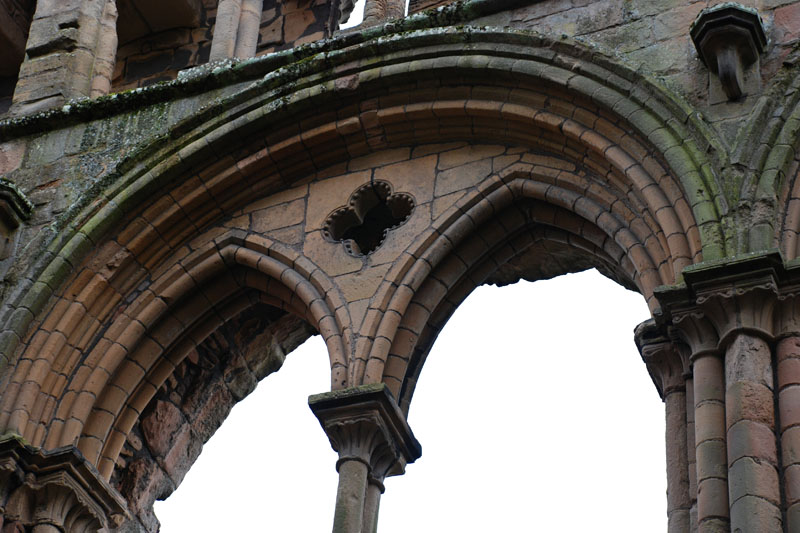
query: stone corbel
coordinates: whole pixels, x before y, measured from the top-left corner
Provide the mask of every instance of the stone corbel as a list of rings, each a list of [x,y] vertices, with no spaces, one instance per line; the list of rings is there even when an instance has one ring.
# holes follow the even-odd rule
[[[767,45],[767,40],[762,21],[756,10],[742,6],[733,2],[726,2],[706,9],[701,12],[691,26],[690,34],[701,60],[713,73],[717,74],[728,99],[732,101],[740,99],[744,94],[744,70],[756,61]]]
[[[9,483],[4,487],[7,494],[1,494],[3,513],[1,523],[6,527],[29,528],[36,533],[67,531],[71,533],[91,533],[118,526],[128,515],[125,503],[121,496],[104,481],[73,446],[46,451],[31,447],[13,437],[7,437],[0,440],[0,475]]]
[[[662,400],[668,395],[674,391],[684,390],[686,379],[691,373],[690,363],[688,355],[675,344],[653,320],[649,320],[639,325],[635,330],[635,341],[645,364]]]
[[[19,189],[14,183],[4,178],[0,178],[0,218],[7,228],[9,232],[17,228],[25,220],[31,217],[33,208],[32,204]]]

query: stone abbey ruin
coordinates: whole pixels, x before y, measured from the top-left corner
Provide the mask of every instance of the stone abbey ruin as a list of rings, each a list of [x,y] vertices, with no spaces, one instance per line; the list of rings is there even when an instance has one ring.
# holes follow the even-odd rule
[[[0,532],[156,532],[152,503],[173,492],[227,412],[310,335],[322,335],[328,350],[332,388],[308,400],[340,459],[334,532],[374,533],[383,482],[422,454],[405,418],[427,353],[454,310],[478,285],[542,279],[593,268],[645,298],[653,318],[636,328],[635,341],[666,409],[669,532],[800,532],[800,11],[800,1],[744,0],[740,3],[687,0],[410,0],[368,0],[360,27],[338,30],[354,7],[350,0],[0,0],[0,488]]]

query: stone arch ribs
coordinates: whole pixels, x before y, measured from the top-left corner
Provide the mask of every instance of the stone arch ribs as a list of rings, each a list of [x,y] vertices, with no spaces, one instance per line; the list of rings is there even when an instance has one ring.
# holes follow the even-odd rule
[[[127,433],[144,407],[186,354],[223,323],[258,301],[279,307],[306,320],[321,333],[330,351],[333,377],[344,373],[347,363],[341,330],[335,312],[344,307],[324,274],[310,262],[280,244],[235,232],[215,239],[167,269],[117,313],[110,327],[88,336],[78,326],[85,311],[72,320],[72,328],[47,332],[45,326],[33,338],[30,364],[19,365],[4,398],[3,423],[6,429],[20,434],[30,442],[50,448],[77,443],[80,450],[108,479]],[[61,313],[77,311],[74,304],[61,308]],[[70,339],[81,338],[74,346],[69,346]]]
[[[494,209],[493,198],[553,205],[552,232],[562,232],[572,246],[584,246],[648,296],[657,283],[675,283],[683,266],[725,255],[727,243],[720,221],[727,208],[713,169],[722,157],[707,129],[682,103],[643,77],[579,45],[520,32],[443,27],[432,31],[406,31],[364,41],[368,32],[300,50],[303,61],[275,68],[289,57],[281,54],[231,69],[210,84],[239,83],[239,92],[212,102],[130,155],[107,175],[96,177],[41,248],[19,292],[10,297],[0,343],[5,371],[0,431],[16,431],[32,442],[54,445],[78,440],[89,455],[111,461],[114,443],[93,444],[118,429],[104,412],[91,412],[117,368],[99,369],[100,360],[121,364],[134,353],[164,350],[147,328],[169,302],[146,303],[147,282],[163,277],[195,251],[194,239],[235,216],[249,202],[346,171],[346,161],[383,150],[453,140],[477,144],[489,142],[515,147],[532,157],[525,189],[513,189],[506,173],[472,186],[469,194],[399,255],[371,302],[362,328],[357,336],[346,306],[323,272],[297,251],[277,244],[261,245],[262,254],[292,268],[314,287],[331,313],[319,329],[339,328],[330,340],[335,389],[381,380],[401,321],[416,290],[443,261],[456,261],[451,253]],[[320,304],[290,297],[281,282],[275,288],[284,307],[318,321]],[[225,300],[212,298],[215,320],[226,316]],[[143,313],[112,324],[116,308]],[[168,86],[191,94],[206,80]],[[176,269],[174,282],[193,287],[193,277]],[[260,275],[252,274],[237,285],[246,292]],[[570,163],[571,169],[546,164],[549,156]],[[239,246],[254,250],[258,243],[248,236]],[[142,92],[158,101],[165,88]],[[485,206],[483,216],[469,202]],[[71,384],[82,384],[68,397]]]
[[[591,174],[548,169],[531,164],[517,163],[485,181],[472,193],[461,199],[434,223],[434,227],[407,251],[403,274],[392,284],[387,284],[379,300],[389,300],[385,311],[369,334],[374,338],[365,365],[353,367],[354,379],[363,379],[364,383],[385,382],[407,411],[417,377],[430,347],[452,312],[477,286],[486,282],[499,269],[534,245],[550,242],[576,249],[592,265],[599,267],[644,295],[653,311],[658,305],[653,293],[657,286],[674,283],[679,272],[691,263],[692,247],[677,215],[657,188],[644,187],[639,201],[622,201],[630,192],[624,182],[610,184],[604,191]],[[550,275],[584,269],[586,264],[576,263]],[[659,217],[650,216],[648,206],[658,206]]]

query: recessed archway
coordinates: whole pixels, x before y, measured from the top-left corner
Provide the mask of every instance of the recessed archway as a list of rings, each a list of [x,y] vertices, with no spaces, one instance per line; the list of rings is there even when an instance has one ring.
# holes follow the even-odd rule
[[[606,526],[624,533],[666,529],[662,497],[665,489],[663,405],[653,393],[646,370],[630,338],[633,327],[649,313],[640,296],[622,288],[593,270],[534,283],[523,282],[501,288],[481,286],[460,306],[436,341],[422,375],[408,419],[424,446],[424,456],[401,477],[386,480],[387,496],[382,502],[380,531],[394,533],[411,529],[440,530],[445,527],[472,533],[494,528],[505,531],[574,531]],[[253,395],[236,407],[200,458],[176,493],[155,506],[165,533],[177,533],[186,527],[201,533],[225,526],[236,530],[283,530],[293,526],[303,531],[327,530],[333,511],[329,496],[315,485],[335,486],[334,461],[320,462],[318,456],[331,458],[327,441],[318,431],[318,424],[308,412],[302,394],[273,395],[269,388],[303,387],[325,349],[319,339],[311,339],[288,357],[282,371],[266,379]],[[215,504],[227,509],[226,517],[190,517],[190,509]],[[230,456],[244,442],[257,444],[258,459]],[[627,491],[631,511],[621,520],[617,508],[619,491]],[[248,409],[268,426],[264,427],[243,415],[236,429],[236,409]],[[299,421],[271,415],[271,411],[294,410]],[[576,499],[581,499],[582,513],[573,513]],[[210,485],[233,488],[209,492]],[[286,445],[291,441],[296,455],[290,455]],[[314,442],[292,441],[297,436]]]

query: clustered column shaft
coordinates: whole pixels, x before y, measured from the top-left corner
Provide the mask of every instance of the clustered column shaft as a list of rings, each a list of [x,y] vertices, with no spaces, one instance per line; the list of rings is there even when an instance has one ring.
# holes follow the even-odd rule
[[[800,269],[787,267],[778,253],[749,256],[735,262],[704,265],[683,271],[684,284],[656,291],[662,308],[657,325],[648,323],[679,346],[685,346],[691,363],[687,371],[686,452],[690,508],[687,532],[800,532],[800,318],[796,295],[800,293]],[[637,343],[667,406],[670,531],[685,531],[679,527],[673,528],[674,465],[683,459],[683,453],[668,436],[681,423],[676,404],[668,393],[664,365],[654,365],[649,353],[654,349],[641,339],[644,324],[637,328]],[[652,345],[653,333],[644,339]]]
[[[704,533],[727,531],[729,520],[727,474],[727,455],[725,441],[724,373],[722,360],[718,356],[707,354],[693,361],[694,407],[695,425],[697,488],[697,509],[698,531]]]
[[[788,531],[800,531],[800,332],[779,340],[776,350],[779,417],[780,423],[779,429],[785,500],[785,513]]]
[[[258,40],[260,23],[263,5],[263,0],[220,0],[218,5],[216,21],[210,54],[210,61],[232,58],[248,58],[255,56]]]
[[[725,358],[726,387],[725,402],[727,418],[727,445],[731,527],[733,531],[781,531],[780,493],[777,466],[778,462],[774,422],[774,406],[772,360],[770,347],[764,339],[745,333],[738,333],[727,348]]]

